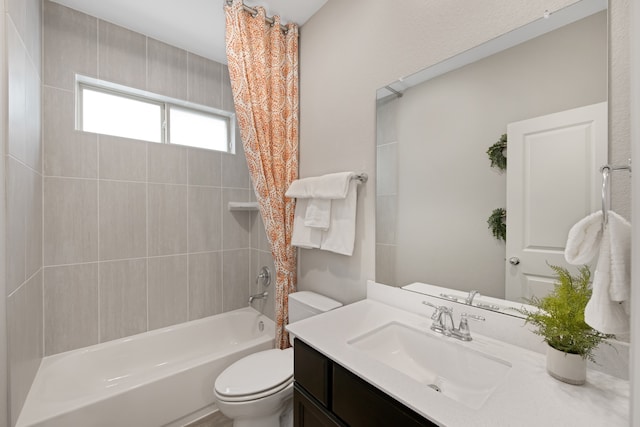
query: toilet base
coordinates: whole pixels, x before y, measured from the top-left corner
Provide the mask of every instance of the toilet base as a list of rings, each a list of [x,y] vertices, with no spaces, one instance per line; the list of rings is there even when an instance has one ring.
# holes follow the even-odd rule
[[[224,415],[233,420],[233,427],[280,427],[280,418],[286,409],[290,407],[293,396],[293,384],[291,384],[284,389],[272,395],[252,401],[246,402],[235,402],[221,401],[219,396],[217,404],[219,409]]]

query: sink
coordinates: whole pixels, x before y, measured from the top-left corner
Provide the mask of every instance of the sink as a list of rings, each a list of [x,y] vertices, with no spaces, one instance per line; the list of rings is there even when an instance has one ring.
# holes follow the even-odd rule
[[[348,341],[348,344],[423,385],[426,392],[436,392],[474,409],[479,409],[507,375],[512,366],[509,362],[481,352],[446,337],[434,335],[397,322],[391,322]]]

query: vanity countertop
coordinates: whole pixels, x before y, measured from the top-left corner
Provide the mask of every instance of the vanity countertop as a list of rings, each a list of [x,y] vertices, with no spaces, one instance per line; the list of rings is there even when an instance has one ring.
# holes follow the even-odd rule
[[[628,426],[629,400],[629,382],[592,370],[587,372],[587,383],[582,386],[574,386],[557,381],[547,374],[544,355],[471,332],[474,341],[457,343],[508,361],[512,367],[502,382],[479,409],[473,409],[432,390],[389,366],[370,357],[347,342],[392,322],[398,322],[445,340],[453,339],[440,336],[430,330],[431,321],[429,317],[418,315],[371,299],[367,299],[290,325],[286,328],[300,339],[352,372],[438,425],[450,427],[487,426],[563,426]]]

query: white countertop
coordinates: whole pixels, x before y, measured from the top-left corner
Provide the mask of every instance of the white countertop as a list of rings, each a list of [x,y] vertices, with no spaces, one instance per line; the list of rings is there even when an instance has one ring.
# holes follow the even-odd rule
[[[587,383],[582,386],[574,386],[557,381],[546,373],[545,356],[535,352],[474,333],[472,328],[473,341],[467,343],[455,340],[459,344],[498,357],[511,363],[512,367],[502,382],[479,409],[473,409],[429,389],[389,366],[374,359],[348,343],[349,340],[394,321],[399,322],[446,340],[454,340],[439,335],[429,329],[432,321],[429,317],[418,315],[371,299],[367,299],[290,325],[286,328],[300,339],[352,372],[440,426],[454,427],[507,426],[560,426],[564,427],[609,426],[627,426],[629,414],[629,382],[592,370],[587,372]]]

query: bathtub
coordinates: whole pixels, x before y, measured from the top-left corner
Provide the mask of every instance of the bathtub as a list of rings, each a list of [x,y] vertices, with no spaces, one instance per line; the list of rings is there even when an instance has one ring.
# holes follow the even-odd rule
[[[215,378],[230,364],[246,355],[274,347],[274,322],[248,306],[237,310],[80,349],[50,356],[43,359],[18,420],[16,427],[111,427],[146,426],[151,427],[183,425],[216,409],[213,391]]]

